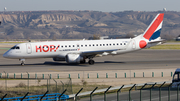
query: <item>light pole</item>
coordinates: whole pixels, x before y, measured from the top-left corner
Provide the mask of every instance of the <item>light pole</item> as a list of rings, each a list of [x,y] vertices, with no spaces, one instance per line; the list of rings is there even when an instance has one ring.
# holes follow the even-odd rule
[[[28,76],[28,83],[27,81],[28,85],[28,93],[29,91],[29,74],[30,73],[26,72]]]
[[[51,77],[48,73],[49,79],[49,85],[48,83],[49,88],[48,86],[50,92],[51,92],[50,88],[50,79]]]
[[[61,80],[60,82],[61,82],[63,86],[63,91],[64,89],[64,84]]]
[[[5,76],[5,86],[7,92],[7,76],[5,71],[4,70]]]
[[[54,79],[53,79],[56,84],[56,94],[58,92],[57,85],[57,81]]]

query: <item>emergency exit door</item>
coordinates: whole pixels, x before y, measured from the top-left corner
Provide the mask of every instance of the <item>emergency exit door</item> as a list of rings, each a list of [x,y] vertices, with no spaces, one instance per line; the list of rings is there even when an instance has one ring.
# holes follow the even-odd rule
[[[27,54],[31,54],[32,52],[32,48],[30,43],[26,44],[26,46]]]

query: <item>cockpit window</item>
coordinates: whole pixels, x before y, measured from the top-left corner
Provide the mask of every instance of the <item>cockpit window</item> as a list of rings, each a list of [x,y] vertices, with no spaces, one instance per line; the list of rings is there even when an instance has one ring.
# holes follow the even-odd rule
[[[15,46],[10,49],[15,49],[17,47]]]
[[[180,80],[180,72],[175,72],[174,76],[173,77],[173,82],[179,82]]]
[[[18,45],[16,48],[16,49],[20,49]]]
[[[20,47],[19,46],[15,46],[10,49],[20,49]]]

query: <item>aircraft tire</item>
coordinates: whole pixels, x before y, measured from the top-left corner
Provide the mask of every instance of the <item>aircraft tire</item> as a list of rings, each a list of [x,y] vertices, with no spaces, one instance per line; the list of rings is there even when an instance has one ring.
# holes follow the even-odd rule
[[[87,62],[91,65],[94,65],[94,60],[90,60]]]
[[[24,66],[24,63],[21,63],[21,66]]]

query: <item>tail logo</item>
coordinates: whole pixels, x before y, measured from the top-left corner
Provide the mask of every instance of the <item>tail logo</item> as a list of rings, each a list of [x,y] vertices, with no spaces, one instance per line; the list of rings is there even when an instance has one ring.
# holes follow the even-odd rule
[[[147,29],[146,30],[144,33],[143,37],[146,39],[148,39],[150,41],[155,39],[159,37],[160,35],[161,30],[162,26],[163,19],[164,15],[163,13],[159,14],[158,14]]]

